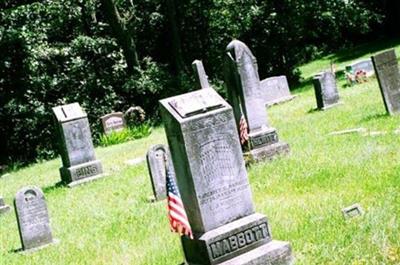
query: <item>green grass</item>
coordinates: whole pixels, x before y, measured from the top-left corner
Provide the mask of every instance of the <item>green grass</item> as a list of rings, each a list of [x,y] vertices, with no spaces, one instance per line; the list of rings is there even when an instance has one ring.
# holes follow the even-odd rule
[[[386,41],[379,40],[375,42],[363,44],[358,46],[351,49],[345,49],[336,53],[327,55],[318,60],[313,61],[300,67],[300,70],[303,78],[306,80],[310,78],[322,70],[329,69],[331,62],[336,64],[337,71],[343,71],[345,68],[345,66],[354,61],[361,59],[366,59],[379,52],[388,49],[395,48],[399,61],[400,59],[400,39],[396,39],[392,40]]]
[[[274,239],[290,241],[298,264],[400,264],[400,136],[393,132],[400,127],[400,117],[387,117],[376,80],[372,79],[368,83],[343,89],[343,81],[338,85],[343,104],[324,112],[313,111],[316,105],[314,93],[310,84],[295,92],[299,96],[290,102],[270,108],[268,112],[271,123],[277,128],[281,139],[291,145],[291,155],[268,163],[261,163],[251,166],[248,170],[257,212],[268,216]],[[184,260],[178,236],[169,232],[164,202],[150,204],[147,199],[152,193],[146,163],[129,167],[123,161],[144,156],[150,144],[166,143],[163,128],[156,128],[150,137],[95,150],[109,176],[95,182],[72,189],[56,186],[60,179],[58,171],[61,161],[55,160],[30,166],[0,178],[0,193],[10,205],[17,190],[26,185],[35,185],[43,188],[47,199],[54,237],[60,240],[58,244],[28,255],[14,251],[20,248],[20,244],[15,215],[11,213],[0,217],[0,264],[124,264],[153,265],[178,264]],[[384,131],[388,134],[373,137],[356,134],[329,136],[331,131],[362,127],[372,131]],[[365,209],[365,216],[344,221],[340,209],[357,202]],[[319,60],[314,65],[323,65]]]

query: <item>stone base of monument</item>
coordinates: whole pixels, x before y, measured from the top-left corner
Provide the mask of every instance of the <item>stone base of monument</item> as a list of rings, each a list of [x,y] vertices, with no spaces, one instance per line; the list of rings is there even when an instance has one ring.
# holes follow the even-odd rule
[[[10,211],[10,206],[6,205],[2,206],[0,206],[0,214],[3,214],[9,211]]]
[[[72,187],[86,183],[106,176],[103,172],[102,165],[99,160],[95,160],[89,162],[73,166],[67,168],[63,167],[60,168],[60,172],[62,180],[66,183],[68,187]]]
[[[279,142],[273,144],[259,147],[245,153],[245,156],[249,158],[247,159],[251,162],[258,162],[264,160],[271,160],[279,156],[288,154],[290,152],[290,148],[288,144],[284,142]]]
[[[335,107],[339,105],[341,105],[344,103],[342,101],[329,105],[325,106],[319,109],[320,110],[324,111]]]
[[[186,264],[191,265],[249,265],[267,264],[274,265],[282,265],[291,264],[293,259],[290,244],[286,242],[274,241],[272,239],[267,219],[264,215],[256,213],[232,222],[200,235],[195,235],[195,239],[192,240],[187,237],[182,237],[182,244],[186,260]]]
[[[266,104],[266,106],[269,106],[276,105],[284,103],[288,101],[290,101],[297,97],[297,95],[290,95],[292,96],[283,97],[272,101],[268,101]]]

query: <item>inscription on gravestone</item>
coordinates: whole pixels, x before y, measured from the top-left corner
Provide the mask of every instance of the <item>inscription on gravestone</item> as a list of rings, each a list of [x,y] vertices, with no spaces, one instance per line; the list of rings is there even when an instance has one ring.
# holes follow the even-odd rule
[[[24,250],[35,249],[44,246],[53,242],[53,241],[48,212],[46,202],[42,191],[36,187],[27,187],[18,191],[14,202],[15,209],[20,236],[23,251]]]
[[[323,110],[333,107],[339,103],[339,96],[336,83],[335,74],[329,71],[326,71],[314,76],[313,82],[315,91],[315,93],[317,104],[317,108]]]
[[[59,106],[52,109],[56,119],[57,129],[59,136],[59,147],[62,160],[63,166],[60,170],[62,180],[72,187],[73,186],[79,184],[101,177],[103,172],[101,162],[96,160],[89,124],[86,113],[81,108],[77,102],[69,105]]]
[[[123,130],[126,126],[126,125],[123,112],[115,112],[102,116],[101,118],[103,129],[106,134],[109,134],[113,132],[114,131],[118,131]]]
[[[280,154],[289,152],[289,145],[279,140],[279,138],[275,128],[271,127],[268,122],[264,98],[261,89],[256,58],[253,55],[248,47],[243,43],[237,40],[233,40],[227,47],[227,51],[225,65],[225,80],[227,91],[229,101],[233,108],[237,126],[238,128],[243,114],[246,119],[249,130],[249,155],[252,160],[259,161],[265,159],[270,159]]]
[[[174,177],[175,175],[174,168],[172,162],[170,153],[168,147],[160,144],[161,145],[155,145],[151,147],[148,151],[146,158],[147,158],[147,162],[149,173],[151,180],[153,191],[154,196],[156,201],[162,200],[166,198],[166,168],[167,166],[169,171]],[[168,165],[165,164],[168,163]]]
[[[9,206],[5,204],[3,197],[0,196],[0,214],[2,214],[7,212],[11,209],[10,208]]]
[[[202,61],[198,60],[194,60],[192,64],[193,69],[195,73],[196,80],[200,85],[201,88],[209,88],[210,86],[209,82],[208,81],[208,77],[205,71]]]
[[[277,256],[269,249],[274,248],[279,249],[280,257],[270,264],[290,264],[292,257],[289,243],[284,242],[272,241],[266,217],[260,214],[254,213],[254,209],[251,192],[232,108],[212,89],[208,88],[178,96],[161,100],[161,112],[176,173],[177,182],[194,236],[194,241],[182,236],[182,244],[187,264],[192,265],[221,264],[237,258],[241,260],[231,264],[242,265],[247,258],[252,261],[254,265],[266,264],[266,260],[274,260]],[[193,107],[195,101],[198,107]],[[248,254],[252,249],[254,253]]]
[[[286,76],[278,76],[276,77],[272,77],[265,79],[261,81],[260,85],[263,95],[265,103],[268,106],[276,104],[290,100],[294,98],[291,94],[289,89],[289,85]]]
[[[375,70],[384,102],[386,110],[390,115],[394,114],[398,114],[400,111],[400,74],[396,54],[394,50],[390,50],[374,56],[372,58],[374,65]]]

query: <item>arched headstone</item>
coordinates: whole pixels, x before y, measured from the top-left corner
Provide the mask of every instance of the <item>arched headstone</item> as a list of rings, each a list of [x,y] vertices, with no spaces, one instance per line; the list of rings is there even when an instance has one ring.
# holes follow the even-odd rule
[[[42,190],[36,187],[25,187],[17,192],[14,202],[21,242],[23,250],[28,250],[38,248],[54,242],[53,240],[52,234],[47,206]]]

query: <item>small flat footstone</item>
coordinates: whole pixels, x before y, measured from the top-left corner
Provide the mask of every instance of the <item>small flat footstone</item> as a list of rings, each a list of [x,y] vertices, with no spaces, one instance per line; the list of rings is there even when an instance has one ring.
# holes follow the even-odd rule
[[[367,129],[365,128],[352,128],[354,129],[349,129],[345,130],[335,131],[328,134],[331,135],[343,135],[347,134],[362,133],[366,133],[367,131]]]

